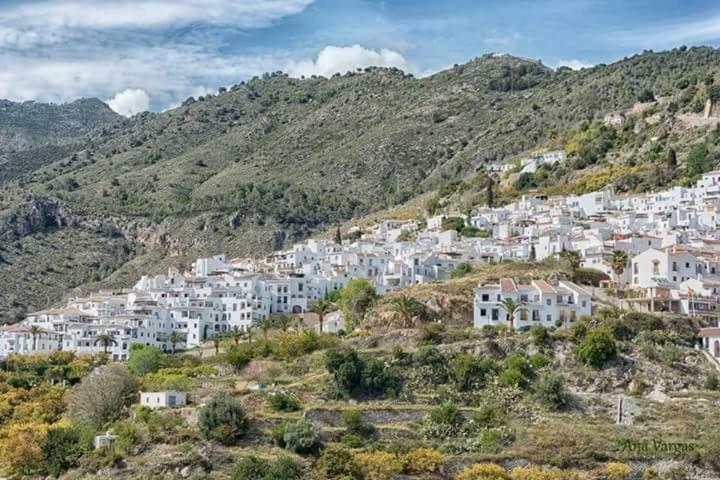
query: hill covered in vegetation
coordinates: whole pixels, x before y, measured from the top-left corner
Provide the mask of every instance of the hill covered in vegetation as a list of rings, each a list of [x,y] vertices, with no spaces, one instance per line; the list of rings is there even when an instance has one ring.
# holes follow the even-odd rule
[[[350,335],[319,335],[284,316],[266,321],[248,335],[236,333],[196,351],[166,355],[154,348],[136,345],[128,364],[109,363],[102,354],[84,357],[61,351],[48,356],[14,356],[0,366],[0,472],[15,477],[81,479],[150,479],[169,478],[255,480],[342,479],[367,480],[421,479],[448,480],[713,480],[720,472],[720,445],[717,428],[718,372],[694,347],[696,326],[687,318],[659,317],[605,307],[563,329],[534,328],[521,332],[491,326],[478,330],[462,324],[448,325],[434,322],[430,307],[421,288],[401,292],[418,303],[410,319],[391,297],[376,299],[359,313],[358,330]],[[138,391],[188,391],[190,403],[186,407],[154,411],[138,405]],[[550,264],[506,264],[505,272],[539,279],[559,269]],[[117,436],[111,447],[92,450],[92,436],[109,430]],[[441,286],[446,293],[466,288],[466,279],[454,279]],[[474,279],[498,274],[494,266],[469,274]],[[338,306],[343,310],[352,296],[339,293]],[[379,325],[372,318],[385,311],[387,321]]]
[[[126,285],[142,273],[153,273],[173,264],[186,265],[192,257],[221,252],[233,255],[262,253],[352,219],[411,201],[421,195],[437,195],[435,206],[455,201],[463,208],[484,204],[485,167],[491,162],[511,162],[536,150],[565,148],[570,158],[564,165],[502,179],[499,200],[508,200],[527,190],[539,189],[547,193],[583,192],[611,184],[622,191],[641,191],[672,183],[687,183],[715,165],[718,139],[713,120],[701,120],[707,99],[716,99],[720,51],[709,48],[680,48],[665,53],[648,52],[611,64],[575,71],[565,68],[554,70],[536,62],[505,55],[487,55],[426,78],[415,78],[397,70],[370,68],[328,78],[292,79],[278,71],[198,99],[188,99],[179,109],[159,114],[147,113],[97,128],[85,138],[82,148],[52,163],[43,162],[2,187],[0,207],[0,282],[12,287],[0,293],[0,315],[14,321],[24,307],[37,308],[57,300],[70,289],[83,285]],[[603,116],[612,111],[625,111],[627,120],[623,126],[605,126]],[[83,237],[83,255],[68,255],[72,248],[66,238]],[[108,249],[121,248],[122,255],[110,255]],[[671,149],[676,163],[666,161]]]

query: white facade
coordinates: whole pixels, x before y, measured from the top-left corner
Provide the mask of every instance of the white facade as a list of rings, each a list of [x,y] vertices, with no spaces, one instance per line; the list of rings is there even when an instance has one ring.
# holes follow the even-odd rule
[[[185,406],[187,403],[187,396],[185,392],[169,391],[162,392],[140,392],[140,405],[151,409],[170,408]]]
[[[529,285],[519,285],[512,279],[507,278],[499,280],[498,284],[482,285],[475,289],[474,310],[474,327],[479,328],[486,326],[509,326],[510,320],[507,313],[503,308],[501,302],[506,299],[511,299],[525,307],[516,313],[512,322],[515,329],[528,328],[534,325],[541,325],[546,327],[567,326],[583,315],[590,315],[592,310],[591,294],[572,282],[561,281],[555,286],[541,280],[534,281]]]

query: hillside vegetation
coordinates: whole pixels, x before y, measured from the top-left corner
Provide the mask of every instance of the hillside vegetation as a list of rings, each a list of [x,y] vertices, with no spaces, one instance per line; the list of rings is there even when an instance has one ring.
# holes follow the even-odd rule
[[[422,194],[439,196],[438,206],[454,201],[464,209],[484,203],[485,167],[489,162],[513,162],[522,155],[540,149],[565,148],[571,156],[566,164],[527,175],[500,179],[499,200],[506,201],[526,190],[539,189],[547,193],[583,192],[611,184],[624,191],[641,191],[667,184],[688,182],[716,164],[717,136],[713,123],[696,120],[707,99],[715,99],[720,51],[709,48],[680,48],[666,53],[644,53],[611,65],[576,71],[563,68],[554,71],[539,63],[509,56],[488,55],[421,80],[394,69],[368,69],[329,78],[291,79],[281,73],[270,74],[199,99],[188,99],[181,108],[160,114],[148,113],[97,128],[87,137],[81,149],[57,161],[39,166],[4,186],[0,198],[0,255],[7,256],[7,244],[40,233],[62,253],[73,248],[58,235],[69,226],[86,231],[85,252],[104,252],[107,232],[131,244],[128,257],[95,286],[128,284],[140,267],[151,274],[172,264],[185,264],[195,256],[221,252],[231,255],[261,254],[335,225],[388,208],[398,207]],[[0,293],[0,315],[6,314],[13,302],[36,308],[58,299],[38,294],[30,275],[0,264],[0,280],[16,282],[15,294]],[[63,222],[27,222],[27,210],[45,216],[42,206],[58,201],[63,205]],[[603,115],[616,110],[629,111],[639,101],[645,102],[621,128],[602,125]],[[95,276],[79,274],[65,282],[69,288],[96,280]],[[676,153],[676,164],[667,166],[666,158],[671,147]],[[16,263],[29,262],[31,257],[12,251]],[[51,257],[51,251],[35,251],[33,258]]]
[[[695,332],[691,321],[602,308],[592,317],[584,317],[563,330],[535,327],[527,332],[512,332],[503,326],[478,329],[435,323],[418,314],[408,322],[397,311],[382,328],[365,315],[358,323],[360,331],[348,336],[321,335],[277,319],[261,325],[252,336],[236,334],[199,351],[165,355],[155,348],[136,345],[128,365],[108,362],[103,354],[81,357],[63,351],[47,356],[14,356],[0,366],[0,471],[15,478],[57,476],[67,479],[149,479],[172,478],[252,480],[348,479],[361,480],[425,479],[442,480],[713,480],[720,472],[717,424],[718,380],[716,369],[693,347]],[[190,404],[185,408],[154,411],[137,406],[138,392],[169,389],[189,392]],[[109,430],[119,436],[111,448],[91,449],[92,435]],[[514,266],[512,271],[533,277],[544,274],[542,266]],[[623,420],[617,423],[618,401],[623,399]],[[462,282],[451,282],[446,288],[464,288]],[[492,268],[472,275],[494,275]]]

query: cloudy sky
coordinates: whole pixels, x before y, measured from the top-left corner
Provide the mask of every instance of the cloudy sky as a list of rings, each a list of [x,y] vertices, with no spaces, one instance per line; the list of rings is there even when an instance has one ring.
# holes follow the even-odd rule
[[[423,76],[487,52],[506,52],[541,60],[550,66],[567,65],[577,68],[598,63],[608,63],[644,49],[659,50],[681,45],[720,44],[720,3],[715,0],[255,0],[0,0],[0,98],[61,102],[83,97],[98,97],[108,102],[115,111],[128,115],[149,109],[158,111],[172,107],[191,95],[196,96],[267,71],[282,70],[294,76],[331,73],[369,65],[395,66]]]

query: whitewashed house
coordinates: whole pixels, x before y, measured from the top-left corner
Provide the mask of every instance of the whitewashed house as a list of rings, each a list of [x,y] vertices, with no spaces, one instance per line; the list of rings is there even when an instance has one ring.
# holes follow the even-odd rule
[[[525,308],[516,313],[513,320],[514,328],[528,328],[534,325],[542,325],[546,327],[565,326],[573,322],[583,315],[590,315],[592,311],[591,294],[572,282],[560,281],[556,287],[543,280],[536,280],[528,285],[519,285],[511,278],[503,278],[496,284],[482,285],[475,289],[474,310],[474,325],[477,329],[487,325],[494,326],[509,325],[509,318],[501,303],[504,299],[511,299],[524,305]]]
[[[170,408],[178,407],[187,405],[187,396],[185,392],[169,391],[162,392],[140,392],[140,405],[151,409]]]

